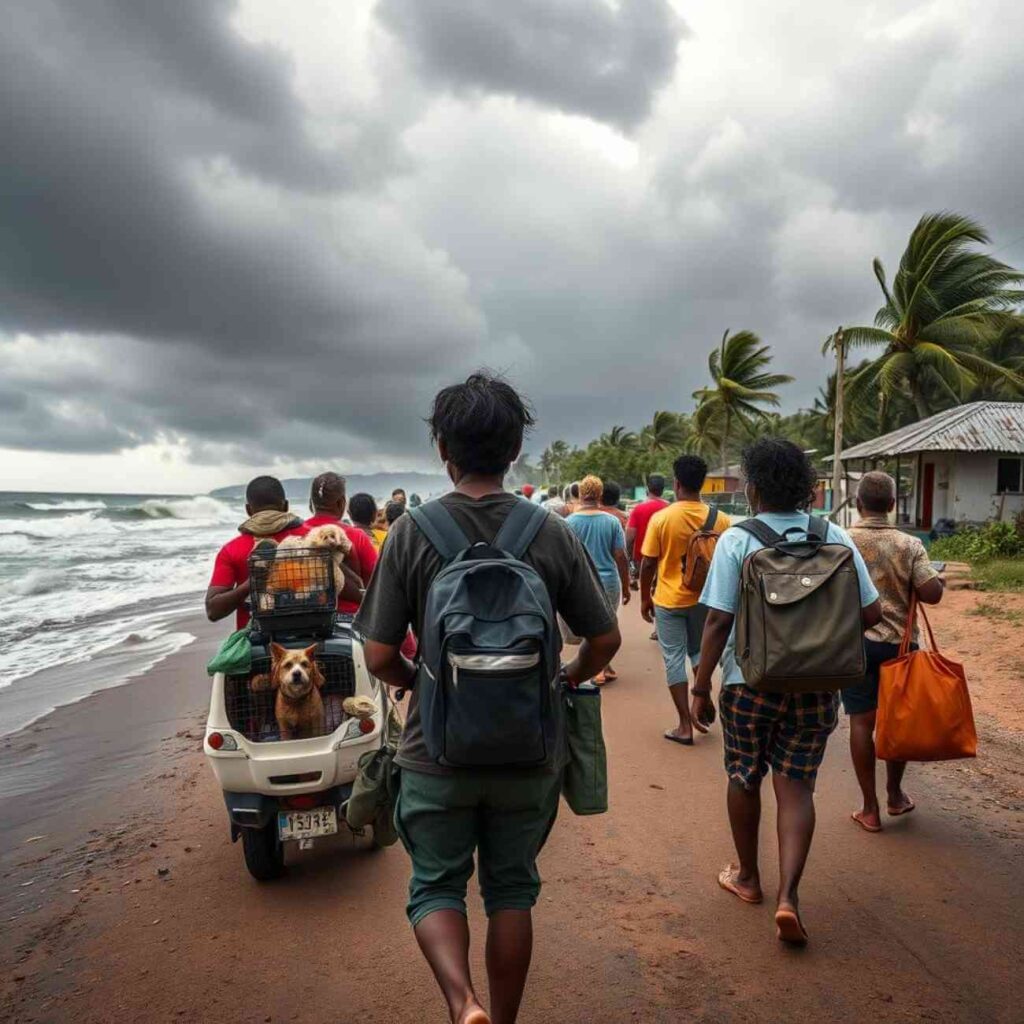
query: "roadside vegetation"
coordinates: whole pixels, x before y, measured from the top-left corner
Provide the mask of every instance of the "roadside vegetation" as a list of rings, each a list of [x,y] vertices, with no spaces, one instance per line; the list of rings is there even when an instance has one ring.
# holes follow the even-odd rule
[[[966,216],[947,212],[924,215],[913,231],[891,282],[879,258],[872,265],[883,299],[873,324],[843,328],[848,348],[865,350],[866,358],[845,370],[846,397],[843,429],[846,444],[853,445],[961,403],[978,400],[1021,400],[1024,396],[1024,320],[1019,311],[1024,299],[1024,275],[983,250],[991,240],[983,227]],[[772,351],[753,330],[727,332],[709,351],[707,383],[693,393],[694,406],[684,411],[656,411],[650,423],[632,428],[618,424],[585,445],[572,447],[563,440],[553,441],[534,464],[526,456],[516,465],[516,475],[524,480],[564,483],[591,472],[633,488],[652,472],[668,473],[675,455],[684,450],[702,455],[717,467],[735,462],[740,448],[753,436],[769,433],[788,438],[821,458],[832,454],[836,384],[836,374],[827,374],[811,407],[784,416],[778,412],[782,390],[793,378],[772,371]],[[808,338],[808,351],[821,349],[821,342]]]

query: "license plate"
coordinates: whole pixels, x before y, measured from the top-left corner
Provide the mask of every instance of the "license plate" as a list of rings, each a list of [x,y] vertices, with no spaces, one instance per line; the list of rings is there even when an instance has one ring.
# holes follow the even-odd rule
[[[279,836],[281,840],[299,840],[336,834],[338,829],[336,808],[329,806],[300,811],[279,812],[278,818]]]

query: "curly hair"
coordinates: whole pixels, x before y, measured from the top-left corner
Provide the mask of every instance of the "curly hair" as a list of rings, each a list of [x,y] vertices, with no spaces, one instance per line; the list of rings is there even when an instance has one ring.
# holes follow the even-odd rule
[[[579,488],[579,495],[582,500],[593,500],[600,501],[603,493],[603,482],[598,476],[591,474],[586,476],[580,481]]]
[[[805,510],[812,504],[818,475],[807,455],[791,441],[779,438],[761,438],[744,447],[741,457],[742,472],[748,482],[756,489],[763,505],[775,511]]]

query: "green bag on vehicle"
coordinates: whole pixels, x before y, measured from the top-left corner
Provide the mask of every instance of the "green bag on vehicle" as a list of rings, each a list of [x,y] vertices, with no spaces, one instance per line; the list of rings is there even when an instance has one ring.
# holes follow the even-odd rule
[[[375,844],[379,846],[390,846],[399,839],[394,823],[394,809],[397,792],[397,775],[393,763],[395,749],[385,745],[375,750],[366,752],[359,758],[357,775],[353,785],[352,792],[345,806],[346,823],[356,831],[372,825]]]
[[[563,775],[562,793],[571,810],[578,815],[592,815],[606,812],[608,808],[607,763],[601,716],[601,692],[594,684],[585,683],[575,688],[564,686],[563,691],[569,760]]]
[[[248,675],[251,670],[252,653],[248,627],[232,632],[224,641],[207,665],[207,672],[211,676],[219,672],[229,675]]]

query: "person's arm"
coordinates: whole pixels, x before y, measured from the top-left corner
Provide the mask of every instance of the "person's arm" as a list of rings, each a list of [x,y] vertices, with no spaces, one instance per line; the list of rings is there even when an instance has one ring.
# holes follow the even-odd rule
[[[938,604],[942,599],[944,592],[944,584],[941,578],[937,576],[915,587],[916,594],[919,601],[926,604],[933,605]]]
[[[733,613],[711,608],[708,612],[705,622],[701,642],[700,661],[696,671],[692,690],[691,715],[695,723],[705,728],[713,722],[715,717],[714,705],[711,698],[712,688],[712,675],[724,652],[735,618]]]
[[[658,563],[658,558],[644,555],[642,559],[640,569],[639,580],[641,617],[646,621],[650,623],[654,621],[653,591]]]
[[[584,638],[578,648],[576,657],[565,666],[566,675],[570,685],[575,686],[594,677],[609,664],[621,646],[621,637],[619,629],[616,624],[612,629],[600,635]]]
[[[944,582],[933,567],[923,544],[918,542],[914,547],[911,577],[915,592],[919,601],[925,604],[938,604],[942,599],[944,591]]]
[[[366,666],[371,675],[388,685],[397,688],[408,688],[412,686],[416,672],[414,664],[402,655],[401,646],[381,643],[377,641],[366,639],[363,643],[363,650]]]
[[[869,629],[880,622],[882,618],[881,601],[877,599],[871,603],[861,608],[863,630]]]
[[[365,590],[363,579],[346,561],[340,565],[340,570],[344,579],[344,584],[337,596],[338,599],[357,604],[361,602]]]
[[[228,616],[234,612],[248,599],[250,592],[250,583],[247,579],[244,583],[234,586],[211,585],[206,592],[205,601],[205,609],[209,621],[216,622]]]
[[[635,550],[637,531],[636,526],[628,525],[625,531],[625,538],[626,550],[632,555]],[[632,523],[632,516],[628,522]]]
[[[839,534],[839,541],[844,543],[852,549],[855,568],[857,573],[862,613],[862,626],[865,631],[882,621],[882,613],[879,594],[871,578],[870,573],[860,551],[847,533],[834,524],[829,524],[828,532],[835,531]]]
[[[621,601],[624,606],[629,603],[631,594],[629,582],[629,566],[624,547],[616,548],[613,554],[619,574],[621,590]]]

